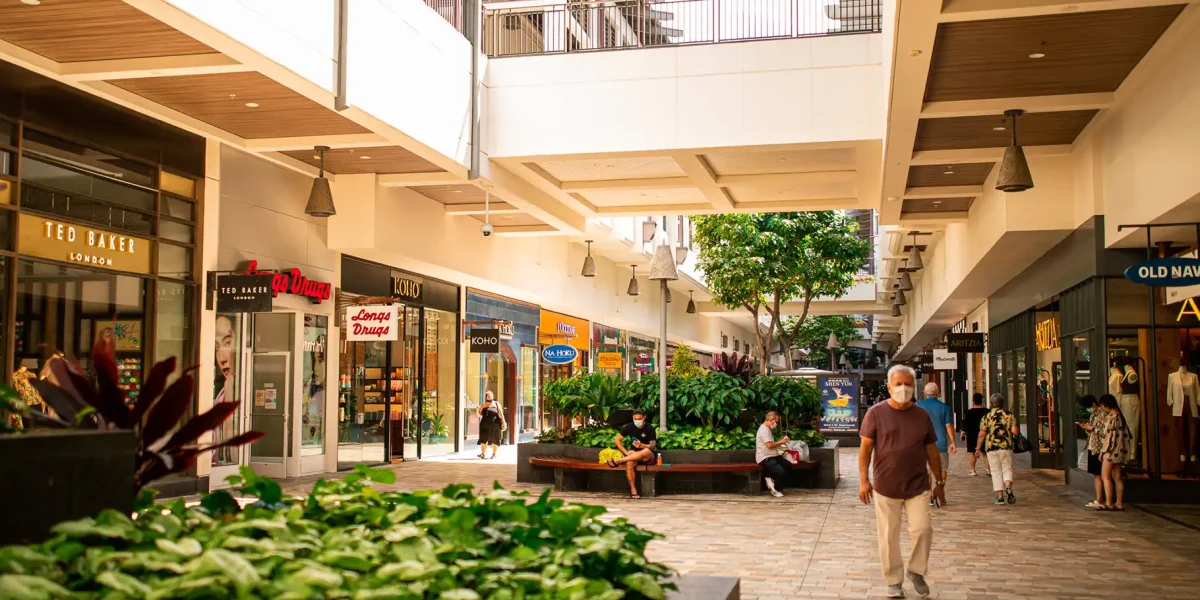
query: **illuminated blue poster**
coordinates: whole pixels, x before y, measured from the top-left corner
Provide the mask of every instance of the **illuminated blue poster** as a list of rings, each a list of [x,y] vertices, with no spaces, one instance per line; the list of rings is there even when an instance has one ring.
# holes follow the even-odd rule
[[[817,379],[817,385],[821,395],[821,403],[824,413],[820,420],[820,430],[824,432],[858,432],[859,402],[859,391],[858,376],[824,376]]]

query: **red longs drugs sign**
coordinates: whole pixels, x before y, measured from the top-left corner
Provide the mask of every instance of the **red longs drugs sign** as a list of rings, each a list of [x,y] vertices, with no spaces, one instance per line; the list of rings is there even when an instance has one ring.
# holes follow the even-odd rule
[[[258,271],[258,264],[256,260],[251,260],[245,271],[250,274],[270,274],[272,278],[272,287],[273,297],[277,297],[281,293],[291,294],[307,298],[314,304],[318,304],[330,298],[332,290],[331,283],[311,280],[305,277],[298,267],[281,272],[263,271]]]
[[[394,305],[347,306],[346,313],[346,341],[394,341],[399,339],[398,307]]]

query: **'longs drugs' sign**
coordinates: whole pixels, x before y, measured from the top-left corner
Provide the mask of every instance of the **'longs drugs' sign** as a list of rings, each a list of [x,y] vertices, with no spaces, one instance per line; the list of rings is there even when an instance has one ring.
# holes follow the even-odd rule
[[[1174,287],[1195,285],[1200,284],[1200,259],[1179,257],[1146,260],[1127,268],[1124,274],[1128,280],[1141,284],[1158,287]]]
[[[394,341],[399,339],[398,314],[397,305],[368,305],[370,306],[347,307],[347,316],[346,339],[350,341]]]

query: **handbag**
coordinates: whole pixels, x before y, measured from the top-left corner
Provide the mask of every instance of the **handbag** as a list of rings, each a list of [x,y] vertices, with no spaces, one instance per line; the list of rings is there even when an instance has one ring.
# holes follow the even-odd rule
[[[1019,454],[1029,452],[1032,450],[1032,446],[1028,439],[1025,436],[1018,432],[1014,437],[1013,444],[1013,450],[1014,454]]]

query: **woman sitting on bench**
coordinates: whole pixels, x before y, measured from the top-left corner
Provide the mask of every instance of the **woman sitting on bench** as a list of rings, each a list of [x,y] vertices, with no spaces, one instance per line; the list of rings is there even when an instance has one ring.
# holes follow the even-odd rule
[[[626,473],[631,492],[631,498],[640,499],[636,485],[636,464],[644,464],[648,465],[656,463],[656,452],[657,440],[655,428],[646,423],[644,411],[636,410],[633,415],[633,421],[622,428],[615,439],[617,449],[625,455],[621,458],[607,461],[608,467],[615,468],[622,464],[626,465]],[[627,439],[632,440],[631,449],[627,449],[623,442]]]

